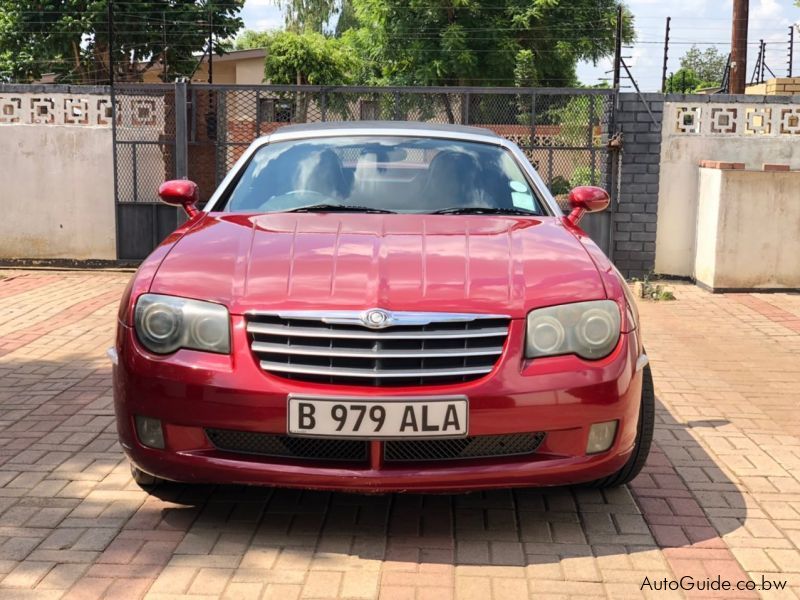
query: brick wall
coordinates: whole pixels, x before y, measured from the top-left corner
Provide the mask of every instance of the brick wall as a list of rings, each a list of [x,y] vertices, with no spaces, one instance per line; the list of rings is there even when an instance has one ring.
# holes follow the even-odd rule
[[[655,258],[659,181],[659,168],[661,148],[661,123],[665,96],[656,93],[644,94],[643,98],[652,113],[652,117],[648,112],[642,99],[636,93],[621,93],[616,118],[618,130],[623,133],[622,163],[618,199],[613,216],[613,260],[622,273],[629,277],[641,277],[654,269]]]
[[[798,169],[800,132],[796,123],[800,113],[798,96],[730,95],[647,94],[621,93],[616,114],[616,127],[623,135],[618,201],[613,212],[613,247],[610,253],[616,265],[626,276],[641,277],[652,272],[683,276],[691,276],[691,267],[674,269],[673,255],[691,253],[694,237],[697,165],[701,159],[746,162],[748,168],[761,170],[762,163],[781,162]],[[686,238],[686,249],[662,244],[662,238],[672,240],[682,236]],[[658,228],[665,228],[658,240],[659,260],[656,255]],[[666,156],[670,157],[662,164],[662,139]],[[659,194],[661,198],[662,218],[659,224]],[[660,175],[665,172],[666,179],[660,182]],[[725,119],[716,121],[715,114]],[[669,122],[662,126],[665,115]]]
[[[785,96],[796,95],[800,94],[800,77],[787,78],[774,78],[762,83],[748,86],[745,91],[745,94],[752,95]]]

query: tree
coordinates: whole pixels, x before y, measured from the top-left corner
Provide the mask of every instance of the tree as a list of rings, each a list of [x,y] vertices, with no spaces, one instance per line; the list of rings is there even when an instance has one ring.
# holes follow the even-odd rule
[[[55,73],[58,82],[91,84],[109,82],[108,0],[0,0],[0,80],[29,81],[37,79],[46,73]],[[114,46],[115,79],[119,81],[140,81],[144,72],[161,61],[166,61],[170,77],[190,75],[195,68],[198,60],[195,54],[206,49],[210,30],[219,39],[231,37],[242,27],[242,20],[238,17],[245,0],[126,0],[114,4],[115,25]],[[224,53],[224,44],[214,45],[217,53]]]
[[[242,32],[235,40],[233,45],[235,50],[262,49],[268,48],[268,47],[276,32],[268,31],[259,32],[249,29]]]
[[[357,58],[343,42],[335,38],[328,38],[318,33],[306,33],[300,34],[288,31],[277,32],[269,39],[265,64],[265,78],[275,84],[345,85],[353,82],[353,74],[357,69]]]
[[[616,0],[411,0],[401,3],[394,0],[351,0],[358,27],[369,33],[360,40],[370,45],[365,54],[371,57],[381,83],[415,85],[514,85],[515,81],[524,80],[528,85],[573,86],[577,84],[576,65],[579,60],[596,61],[613,53],[616,15]],[[632,16],[626,11],[623,27],[625,42],[633,39]]]
[[[326,27],[334,17],[338,15],[342,4],[342,0],[275,0],[276,4],[281,8],[284,15],[287,30],[295,32],[312,32],[323,33]]]
[[[693,46],[684,55],[680,60],[681,69],[694,72],[699,81],[698,83],[708,84],[700,87],[711,87],[721,84],[723,79],[725,70],[728,60],[728,56],[722,53],[713,46],[701,51],[697,46]]]
[[[327,37],[315,32],[298,33],[289,31],[283,31],[274,34],[269,38],[265,63],[265,79],[272,84],[324,85],[333,86],[353,83],[354,79],[360,68],[358,58],[342,40]],[[306,119],[310,99],[307,93],[297,93],[296,98],[296,120],[303,123]],[[335,112],[337,107],[330,107]]]
[[[667,93],[691,93],[699,88],[706,87],[710,87],[703,84],[697,74],[692,69],[686,68],[682,68],[670,75],[667,81]]]

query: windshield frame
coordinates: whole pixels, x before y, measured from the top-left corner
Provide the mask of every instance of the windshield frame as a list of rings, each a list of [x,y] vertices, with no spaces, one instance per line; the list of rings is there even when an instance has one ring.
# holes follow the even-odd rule
[[[230,213],[225,209],[232,194],[253,158],[260,149],[271,144],[281,142],[347,137],[382,137],[440,139],[482,144],[498,147],[507,152],[522,174],[545,214],[541,215],[531,214],[531,217],[554,216],[564,216],[562,211],[548,189],[541,177],[518,146],[509,140],[490,134],[475,134],[463,132],[452,132],[430,129],[400,129],[389,126],[385,128],[366,128],[348,127],[344,123],[342,128],[311,130],[281,131],[259,138],[252,143],[237,161],[220,184],[203,209],[207,213],[211,212]],[[281,211],[259,213],[257,214],[285,214]],[[426,215],[432,213],[423,212],[419,213],[397,213]]]

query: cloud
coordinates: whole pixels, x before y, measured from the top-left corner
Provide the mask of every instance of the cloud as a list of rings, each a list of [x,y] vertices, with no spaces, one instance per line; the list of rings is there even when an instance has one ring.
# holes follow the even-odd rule
[[[626,0],[626,4],[634,14],[637,37],[632,48],[625,49],[622,55],[631,57],[627,62],[642,91],[654,91],[660,89],[665,17],[671,16],[671,43],[669,51],[668,73],[678,70],[680,57],[695,43],[701,50],[713,45],[726,55],[730,51],[732,0]],[[793,0],[750,0],[750,12],[748,61],[748,77],[754,67],[758,52],[758,40],[763,39],[767,42],[767,63],[778,76],[785,72],[786,53],[788,40],[788,28],[791,23],[800,21],[800,9],[796,8]],[[579,64],[578,77],[585,83],[595,83],[599,77],[611,77],[603,72],[611,68],[605,60],[603,65],[596,68],[588,64]],[[795,64],[800,64],[800,44],[795,45]],[[629,85],[628,80],[623,80],[623,85]]]
[[[758,20],[772,18],[782,13],[783,9],[776,0],[760,0],[754,10],[751,10],[751,18],[754,18]]]
[[[284,20],[282,16],[278,14],[278,16],[260,19],[253,22],[252,26],[248,26],[248,28],[258,31],[271,30],[283,28]]]
[[[242,15],[244,22],[246,28],[258,31],[268,30],[282,28],[284,24],[284,20],[282,12],[275,4],[274,0],[247,0]]]

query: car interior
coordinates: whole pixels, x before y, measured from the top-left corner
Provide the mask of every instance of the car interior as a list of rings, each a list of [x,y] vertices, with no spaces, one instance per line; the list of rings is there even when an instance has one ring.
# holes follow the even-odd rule
[[[288,147],[254,169],[251,177],[245,176],[228,201],[228,210],[274,212],[319,203],[365,206],[371,208],[402,212],[429,212],[457,207],[520,208],[520,195],[526,208],[536,211],[536,204],[526,182],[512,180],[501,165],[495,147],[492,152],[468,151],[457,146],[450,148],[405,148],[401,146],[371,145],[321,147],[317,144],[299,143]]]

